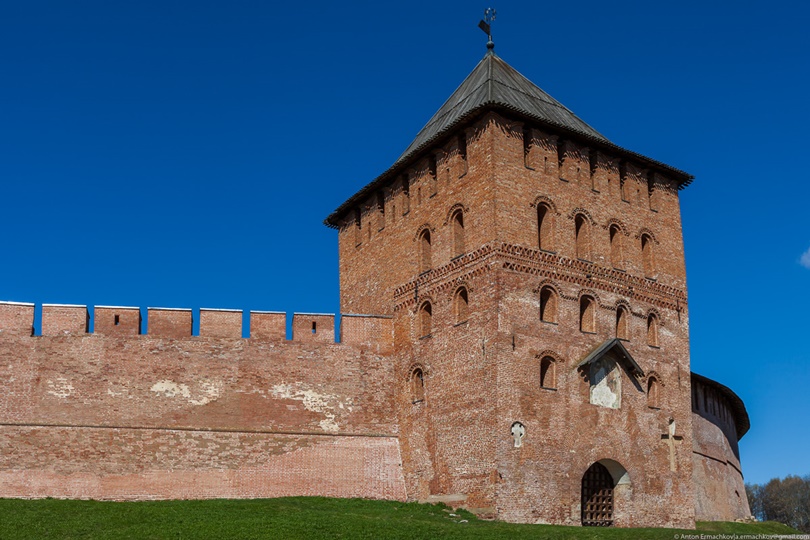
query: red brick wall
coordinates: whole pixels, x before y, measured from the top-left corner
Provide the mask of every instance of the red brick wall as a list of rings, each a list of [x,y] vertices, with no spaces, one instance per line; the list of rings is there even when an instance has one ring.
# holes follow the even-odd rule
[[[386,354],[392,352],[393,336],[393,322],[391,317],[383,316],[362,316],[343,314],[341,318],[341,343],[358,347],[372,347],[372,350],[381,354]]]
[[[392,368],[383,356],[337,344],[286,342],[259,339],[123,337],[88,334],[78,336],[22,337],[1,332],[0,341],[0,497],[73,496],[100,498],[249,497],[303,494],[405,498],[397,438],[398,429],[391,402]]]
[[[7,333],[27,335],[32,335],[33,331],[34,309],[34,304],[27,303],[5,302],[0,302],[0,332]]]
[[[483,120],[467,131],[467,164],[459,154],[455,137],[436,153],[436,194],[432,195],[432,179],[427,155],[408,169],[410,196],[406,199],[400,180],[385,191],[384,217],[376,209],[376,197],[371,197],[362,208],[361,230],[357,232],[352,215],[339,234],[341,312],[392,315],[394,289],[418,275],[417,235],[425,226],[431,230],[433,267],[445,265],[454,257],[450,240],[452,225],[448,220],[450,209],[459,203],[465,210],[466,245],[473,248],[495,240],[494,201],[490,164],[491,136]]]
[[[177,338],[184,338],[192,335],[192,313],[190,309],[148,308],[148,317],[147,326],[149,335],[158,337]]]
[[[42,308],[42,336],[50,336],[74,334],[85,334],[88,330],[89,316],[86,306],[80,306],[49,304],[44,304]]]
[[[271,340],[282,341],[286,339],[286,314],[282,312],[260,312],[252,311],[250,314],[250,332],[251,338],[266,340]]]
[[[334,315],[328,314],[317,314],[295,313],[293,317],[292,332],[294,341],[325,343],[335,343],[335,319]]]
[[[96,306],[94,310],[94,333],[99,334],[122,336],[134,336],[140,334],[141,324],[140,308],[133,307]]]
[[[128,500],[311,496],[356,497],[405,500],[397,438],[392,437],[346,437],[240,432],[226,432],[107,428],[0,426],[0,497],[43,497]]]
[[[696,503],[696,517],[700,520],[723,520],[728,521],[747,517],[751,515],[746,494],[739,456],[738,439],[734,414],[727,400],[718,392],[706,387],[701,382],[693,381],[693,431],[694,435],[692,443],[693,455],[693,473]]]
[[[688,320],[678,198],[673,182],[658,175],[653,196],[658,212],[651,211],[644,170],[599,153],[591,176],[589,149],[565,142],[564,180],[560,179],[555,138],[533,128],[528,169],[523,160],[523,124],[489,113],[469,129],[467,174],[439,177],[436,196],[418,196],[416,186],[431,186],[427,173],[412,174],[409,214],[390,216],[393,203],[387,198],[383,228],[355,236],[352,222],[340,232],[342,307],[373,308],[382,313],[393,312],[403,461],[409,497],[427,500],[451,500],[510,521],[537,521],[578,524],[581,477],[592,463],[610,458],[623,466],[630,481],[617,490],[616,523],[623,526],[694,526],[695,505],[692,479]],[[575,367],[596,345],[615,337],[616,308],[620,303],[629,309],[629,340],[624,343],[644,370],[662,383],[660,408],[648,408],[646,382],[623,371],[622,407],[615,410],[590,404],[588,381]],[[547,201],[555,212],[554,254],[537,250],[537,201]],[[450,212],[458,202],[465,210],[466,256],[453,258]],[[539,321],[539,289],[549,283],[559,292],[557,325]],[[596,299],[596,332],[588,335],[579,331],[579,296],[588,293]],[[586,215],[590,228],[590,254],[587,261],[576,260],[574,216]],[[431,225],[432,271],[419,275],[417,234],[423,224]],[[540,358],[550,352],[557,360],[557,390],[540,389]],[[615,270],[610,260],[609,226],[614,223],[622,229],[623,271]],[[640,235],[649,234],[655,239],[655,279],[647,279],[643,268]],[[468,289],[470,318],[459,325],[453,310],[453,293],[462,285]],[[414,404],[409,376],[415,367],[424,371],[425,399]],[[671,417],[675,419],[678,443],[672,472],[668,447],[662,439]],[[428,338],[419,331],[418,309],[427,300],[432,306],[432,330]],[[651,312],[660,319],[659,347],[648,346],[646,320]],[[514,448],[510,430],[513,421],[523,422],[527,432],[522,448]],[[361,233],[376,221],[373,203],[362,216]],[[449,142],[449,163],[459,159]],[[393,256],[402,263],[390,265]]]
[[[225,338],[242,338],[242,310],[205,309],[200,309],[200,320],[199,335],[202,337]]]

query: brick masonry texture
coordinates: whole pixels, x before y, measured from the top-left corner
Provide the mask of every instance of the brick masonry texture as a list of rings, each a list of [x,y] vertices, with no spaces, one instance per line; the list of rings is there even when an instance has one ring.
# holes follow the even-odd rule
[[[343,217],[338,229],[341,299],[340,343],[335,343],[335,315],[294,313],[291,340],[287,340],[285,313],[250,312],[249,339],[243,339],[241,311],[200,310],[200,336],[192,336],[192,311],[150,308],[143,336],[138,308],[96,307],[93,334],[87,334],[87,310],[82,306],[44,306],[42,336],[31,336],[33,306],[0,302],[0,497],[59,497],[130,499],[322,495],[453,502],[484,515],[515,522],[582,524],[582,477],[595,462],[606,467],[612,479],[614,526],[692,527],[698,519],[731,519],[748,516],[737,444],[736,414],[721,395],[692,386],[689,357],[689,315],[677,182],[658,170],[647,170],[634,161],[499,112],[485,111],[402,167],[390,183]],[[602,345],[606,352],[591,364],[582,362]]]

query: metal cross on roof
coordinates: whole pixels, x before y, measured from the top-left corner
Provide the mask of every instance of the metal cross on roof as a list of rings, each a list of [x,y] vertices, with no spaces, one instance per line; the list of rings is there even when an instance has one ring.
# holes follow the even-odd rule
[[[488,35],[487,49],[494,49],[494,44],[492,39],[491,30],[491,24],[496,18],[496,10],[492,7],[485,9],[484,14],[484,19],[480,21],[478,27]]]

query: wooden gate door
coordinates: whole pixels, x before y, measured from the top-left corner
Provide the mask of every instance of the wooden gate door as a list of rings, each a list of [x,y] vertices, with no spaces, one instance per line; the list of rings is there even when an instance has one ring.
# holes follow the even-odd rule
[[[606,467],[598,463],[594,463],[586,472],[582,478],[581,499],[581,518],[583,526],[613,526],[613,491],[614,485],[612,477]]]

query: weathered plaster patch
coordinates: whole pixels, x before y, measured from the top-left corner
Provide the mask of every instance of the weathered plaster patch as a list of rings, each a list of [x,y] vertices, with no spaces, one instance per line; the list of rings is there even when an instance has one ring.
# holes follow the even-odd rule
[[[608,359],[603,359],[595,362],[591,365],[590,380],[591,378],[590,399],[591,403],[600,406],[617,409],[621,407],[621,396],[620,373],[615,362]]]
[[[205,405],[221,396],[222,384],[219,380],[214,382],[208,381],[200,382],[201,390],[195,398],[187,384],[177,384],[170,380],[162,380],[155,383],[149,390],[168,398],[181,397],[185,399],[191,404],[197,406]]]
[[[57,377],[56,381],[48,380],[47,383],[49,389],[47,392],[52,395],[64,399],[70,396],[73,392],[74,388],[66,378],[62,377]]]
[[[271,388],[271,392],[274,397],[280,398],[293,399],[302,401],[305,408],[310,411],[324,414],[325,418],[318,423],[324,431],[335,432],[339,431],[339,427],[336,421],[336,416],[335,412],[336,408],[344,408],[344,403],[338,400],[337,396],[329,394],[322,394],[310,389],[306,385],[299,383],[294,384],[284,384],[276,385]],[[349,399],[346,405],[350,405],[351,401]]]

